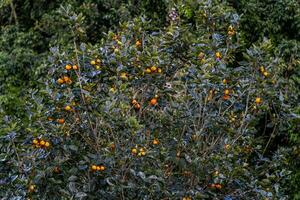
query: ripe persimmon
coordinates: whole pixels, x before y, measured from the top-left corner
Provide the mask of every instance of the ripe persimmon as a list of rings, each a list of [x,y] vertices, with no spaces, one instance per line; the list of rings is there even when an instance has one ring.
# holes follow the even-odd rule
[[[134,108],[137,110],[139,110],[141,107],[139,103],[138,103],[134,105]]]
[[[60,124],[62,124],[66,121],[62,118],[58,119],[57,118],[57,122]]]
[[[42,140],[38,143],[42,146],[44,146],[46,142]]]
[[[228,150],[232,147],[231,146],[230,144],[226,144],[225,147],[226,150]]]
[[[224,100],[229,100],[230,98],[230,96],[225,94],[223,97]]]
[[[215,55],[216,58],[219,59],[222,57],[221,53],[220,52],[216,52]]]
[[[72,109],[71,106],[67,105],[67,107],[66,105],[64,109],[67,111],[70,111]]]
[[[36,145],[37,144],[39,143],[37,139],[35,139],[31,142]]]
[[[73,67],[69,64],[68,63],[65,67],[66,70],[71,70],[72,68]]]
[[[137,46],[135,47],[140,47],[142,43],[141,43],[138,39],[135,44]]]
[[[44,146],[47,147],[51,146],[50,145],[50,143],[49,142],[45,142]]]
[[[215,184],[215,188],[220,189],[222,188],[222,185],[220,184]]]
[[[79,67],[76,65],[74,65],[72,66],[73,70],[78,70]]]
[[[150,105],[155,106],[157,103],[157,99],[156,98],[152,98],[150,101]]]
[[[151,72],[156,72],[157,71],[157,67],[155,66],[153,66],[149,69],[151,69]]]
[[[153,145],[158,145],[159,144],[159,140],[157,139],[155,139],[152,141]]]
[[[134,105],[138,103],[134,98],[131,102],[133,106]]]
[[[146,68],[145,72],[147,73],[151,73],[151,69],[150,68]]]
[[[97,166],[96,165],[92,165],[91,168],[94,172],[95,171],[97,170]]]
[[[137,153],[137,149],[136,148],[132,148],[134,149],[131,149],[131,153],[136,154]]]
[[[61,78],[60,77],[57,81],[58,84],[63,84],[64,82],[65,81]]]

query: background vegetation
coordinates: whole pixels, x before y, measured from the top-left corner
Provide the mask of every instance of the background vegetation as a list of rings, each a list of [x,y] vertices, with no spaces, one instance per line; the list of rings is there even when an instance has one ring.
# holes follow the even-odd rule
[[[141,1],[102,0],[94,1],[1,0],[0,5],[0,134],[1,138],[0,149],[0,196],[7,199],[207,199],[300,199],[299,140],[300,48],[300,4],[298,0],[264,1],[251,0],[243,1],[226,0],[194,1],[169,0]]]

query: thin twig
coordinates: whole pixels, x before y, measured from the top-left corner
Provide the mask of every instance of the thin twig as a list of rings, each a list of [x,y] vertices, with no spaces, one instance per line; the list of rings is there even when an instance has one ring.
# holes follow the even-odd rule
[[[16,26],[17,24],[18,26],[18,20],[16,12],[15,7],[13,3],[13,0],[10,1],[10,5],[12,12],[12,14],[14,18]]]

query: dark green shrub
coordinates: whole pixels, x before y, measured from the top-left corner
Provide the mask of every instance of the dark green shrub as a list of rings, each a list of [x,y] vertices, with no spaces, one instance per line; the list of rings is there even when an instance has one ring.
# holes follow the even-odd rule
[[[52,199],[240,199],[278,199],[297,198],[298,185],[296,167],[299,163],[298,133],[299,109],[297,88],[299,60],[297,56],[297,45],[288,40],[278,43],[260,36],[252,46],[245,37],[245,22],[240,23],[240,17],[227,1],[197,1],[155,1],[155,5],[160,5],[157,15],[149,16],[151,1],[141,1],[143,16],[132,18],[135,13],[133,1],[116,4],[117,1],[109,1],[110,8],[121,5],[120,10],[111,13],[128,18],[117,26],[113,16],[111,23],[116,27],[105,33],[94,33],[102,15],[93,12],[93,4],[67,4],[42,16],[39,26],[48,31],[48,43],[51,47],[49,53],[28,54],[37,60],[35,70],[27,73],[36,77],[33,82],[37,89],[30,89],[22,97],[24,118],[8,117],[4,111],[1,135],[0,195],[7,198]],[[5,62],[10,61],[7,48],[1,57]],[[23,46],[16,38],[6,43]],[[13,106],[10,100],[6,100],[7,105]],[[25,39],[31,33],[24,32]],[[35,49],[34,42],[29,49]],[[152,19],[161,19],[155,23]],[[5,36],[3,41],[10,37]]]

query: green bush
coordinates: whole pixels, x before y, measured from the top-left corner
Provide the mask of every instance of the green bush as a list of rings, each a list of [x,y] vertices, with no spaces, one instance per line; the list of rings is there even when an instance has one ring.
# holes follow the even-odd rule
[[[9,80],[5,86],[11,90],[0,98],[3,123],[0,123],[1,149],[0,163],[0,195],[8,199],[213,199],[297,199],[298,194],[299,138],[299,71],[298,44],[292,42],[295,38],[286,38],[280,42],[274,27],[262,26],[257,29],[246,29],[247,25],[252,26],[243,16],[259,5],[250,1],[241,3],[243,9],[234,4],[223,1],[141,1],[136,10],[134,2],[109,1],[103,6],[110,9],[100,12],[96,11],[102,3],[77,2],[55,3],[56,7],[38,15],[39,23],[35,26],[49,36],[45,37],[32,30],[27,31],[10,26],[4,27],[1,37],[0,65]],[[30,82],[20,94],[9,83],[19,79],[18,86],[23,88],[25,79]],[[41,37],[45,38],[51,49],[37,51]],[[33,66],[27,73],[14,73],[16,66]],[[246,35],[255,32],[259,34],[255,39],[248,40]],[[111,14],[108,22],[98,21],[104,18],[106,12]],[[272,14],[267,24],[271,26],[277,16]],[[14,107],[14,99],[18,99],[22,109]],[[18,24],[26,24],[23,18],[19,17]],[[263,20],[264,15],[250,20]],[[265,38],[268,31],[273,33]],[[15,55],[19,55],[19,59],[13,59]],[[22,50],[28,41],[27,49]],[[103,26],[103,32],[97,29]],[[156,14],[150,15],[156,9]]]

